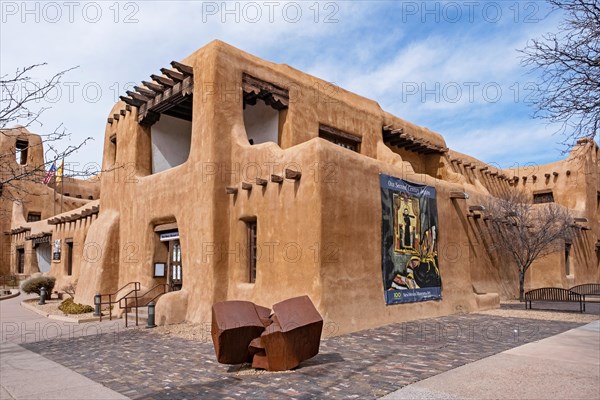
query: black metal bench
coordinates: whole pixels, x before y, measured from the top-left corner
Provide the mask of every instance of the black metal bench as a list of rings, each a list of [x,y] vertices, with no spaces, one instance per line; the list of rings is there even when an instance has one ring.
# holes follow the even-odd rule
[[[580,306],[580,312],[585,312],[585,295],[573,291],[568,289],[548,287],[546,288],[542,288],[536,289],[526,292],[524,297],[526,308],[532,309],[532,301],[542,301],[565,302],[579,302]]]
[[[581,284],[570,288],[569,290],[583,295],[586,296],[586,295],[593,296],[600,296],[600,284]]]

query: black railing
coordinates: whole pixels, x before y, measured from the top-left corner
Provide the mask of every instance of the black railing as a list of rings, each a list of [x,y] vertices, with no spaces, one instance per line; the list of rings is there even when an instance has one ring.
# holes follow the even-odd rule
[[[120,303],[122,299],[134,294],[137,296],[137,292],[142,288],[140,282],[129,282],[115,292],[108,294],[100,294],[100,308],[104,305],[108,305],[109,315],[109,320],[112,320],[112,306],[117,303],[121,304]],[[119,294],[129,288],[129,292],[120,297],[118,297]],[[100,322],[102,320],[102,313],[100,309]],[[107,297],[108,301],[104,301]],[[130,288],[133,287],[133,289]]]
[[[128,311],[135,307],[135,325],[139,326],[139,313],[138,311],[139,307],[146,307],[150,303],[169,291],[169,285],[165,284],[158,284],[139,296],[138,292],[132,292],[122,297],[119,301],[119,307],[124,310],[126,327],[128,327]],[[158,292],[151,298],[153,292]],[[130,300],[134,304],[130,305]]]

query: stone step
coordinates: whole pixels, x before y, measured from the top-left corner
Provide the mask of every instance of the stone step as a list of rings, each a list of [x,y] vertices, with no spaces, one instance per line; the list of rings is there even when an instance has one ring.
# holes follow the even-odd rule
[[[138,324],[144,324],[147,322],[148,316],[148,311],[147,307],[139,307],[138,310]],[[128,324],[134,324],[135,326],[135,320],[136,316],[135,309],[131,309],[127,314]],[[125,317],[125,315],[123,315],[123,320]]]

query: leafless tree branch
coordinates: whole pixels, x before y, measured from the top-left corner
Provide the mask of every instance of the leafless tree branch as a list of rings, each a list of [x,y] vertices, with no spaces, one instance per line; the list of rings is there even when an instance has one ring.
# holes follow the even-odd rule
[[[540,74],[540,81],[533,100],[535,108],[534,116],[560,125],[560,132],[565,135],[564,144],[570,149],[578,139],[586,137],[596,138],[600,124],[600,3],[596,0],[547,0],[555,9],[563,11],[565,16],[556,33],[548,33],[540,38],[531,40],[525,49],[521,50],[523,65]]]

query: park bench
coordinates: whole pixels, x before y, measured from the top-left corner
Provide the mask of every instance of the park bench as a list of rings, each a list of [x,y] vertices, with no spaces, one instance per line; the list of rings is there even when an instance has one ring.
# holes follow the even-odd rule
[[[581,285],[574,286],[569,289],[569,290],[582,295],[586,296],[600,296],[600,284],[579,284]]]
[[[548,287],[546,288],[542,288],[531,290],[525,293],[525,302],[526,308],[532,309],[532,301],[542,301],[565,302],[579,302],[580,306],[580,312],[585,312],[585,295],[567,289]]]

